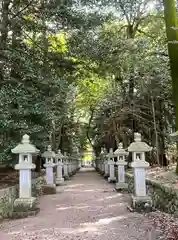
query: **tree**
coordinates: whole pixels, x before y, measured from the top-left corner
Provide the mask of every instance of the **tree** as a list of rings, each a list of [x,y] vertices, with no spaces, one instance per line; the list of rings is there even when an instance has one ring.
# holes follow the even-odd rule
[[[170,63],[170,67],[171,73],[172,83],[173,97],[175,106],[176,118],[176,130],[178,130],[178,79],[177,66],[178,46],[178,33],[177,31],[178,29],[177,14],[175,2],[174,0],[163,0],[164,8],[164,13],[165,19],[166,29],[168,44],[168,50]]]

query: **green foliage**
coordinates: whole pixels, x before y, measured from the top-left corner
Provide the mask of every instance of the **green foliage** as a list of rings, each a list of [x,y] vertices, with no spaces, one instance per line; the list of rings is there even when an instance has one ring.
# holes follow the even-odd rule
[[[32,140],[41,150],[50,142],[54,150],[60,148],[64,151],[72,152],[75,146],[82,150],[87,148],[87,139],[97,152],[104,145],[114,148],[119,141],[123,141],[124,146],[128,146],[133,136],[133,131],[140,131],[147,142],[153,146],[159,147],[159,154],[163,156],[168,142],[168,135],[175,126],[174,109],[172,105],[171,82],[169,74],[165,27],[161,5],[158,9],[154,6],[155,1],[139,0],[88,1],[83,0],[79,3],[75,1],[22,1],[12,0],[13,4],[8,0],[3,0],[1,7],[0,49],[1,53],[0,60],[0,151],[0,159],[7,163],[12,160],[10,151],[20,140],[24,133],[30,134]]]

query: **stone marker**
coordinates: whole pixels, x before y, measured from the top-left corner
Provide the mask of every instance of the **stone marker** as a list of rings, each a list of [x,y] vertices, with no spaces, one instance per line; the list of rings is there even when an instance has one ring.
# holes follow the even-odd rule
[[[105,155],[104,148],[101,148],[100,158],[101,166],[101,173],[100,171],[101,175],[103,175],[105,174],[105,168],[104,159]]]
[[[44,187],[44,194],[55,194],[56,192],[56,186],[54,182],[54,179],[53,168],[57,165],[53,163],[55,157],[55,153],[52,150],[50,144],[47,149],[47,151],[46,151],[42,154],[42,158],[43,157],[45,158],[45,162],[44,166],[46,169],[46,185],[42,186]]]
[[[118,167],[118,182],[116,184],[116,189],[119,190],[127,189],[128,188],[128,184],[125,181],[125,167],[127,164],[125,161],[126,155],[127,157],[129,153],[124,149],[123,148],[123,144],[121,143],[119,143],[119,145],[118,149],[114,152],[115,156],[117,156],[117,163],[116,163]]]
[[[66,152],[64,152],[64,167],[63,165],[64,173],[64,178],[65,180],[69,179],[68,168],[68,157]]]
[[[71,157],[70,155],[68,162],[68,174],[70,178],[72,175],[72,164]]]
[[[20,176],[19,181],[19,198],[17,198],[14,202],[14,208],[13,217],[24,217],[32,214],[36,214],[37,213],[39,209],[37,207],[37,199],[34,197],[32,197],[32,174],[31,169],[35,169],[36,165],[32,163],[32,154],[37,154],[39,151],[35,146],[30,143],[30,137],[26,134],[22,137],[22,142],[13,149],[12,148],[12,153],[19,154],[19,163],[15,165],[15,169],[20,171],[19,176]]]
[[[104,178],[108,178],[109,176],[109,171],[108,160],[107,155],[107,151],[104,147]]]
[[[145,169],[149,167],[149,163],[145,161],[145,152],[148,152],[152,150],[152,148],[146,144],[147,143],[141,141],[141,134],[135,132],[134,137],[134,142],[130,144],[128,148],[128,152],[132,152],[132,160],[131,166],[134,170],[134,184],[135,194],[132,198],[132,207],[137,210],[140,211],[141,209],[145,209],[146,205],[152,206],[152,202],[151,197],[147,195],[146,190],[146,173]]]
[[[114,165],[115,167],[114,156],[113,150],[112,147],[109,151],[108,155],[107,156],[109,160],[109,174],[108,181],[109,183],[114,182],[116,182],[115,171]]]
[[[63,185],[64,183],[64,179],[62,175],[62,169],[64,164],[63,163],[64,156],[63,155],[61,152],[61,150],[58,150],[58,152],[55,157],[56,157],[57,172],[56,181],[56,185]]]
[[[74,165],[73,170],[73,174],[74,174],[80,169],[79,165],[80,159],[80,153],[78,147],[75,147],[74,150],[73,158],[74,162],[73,160]]]

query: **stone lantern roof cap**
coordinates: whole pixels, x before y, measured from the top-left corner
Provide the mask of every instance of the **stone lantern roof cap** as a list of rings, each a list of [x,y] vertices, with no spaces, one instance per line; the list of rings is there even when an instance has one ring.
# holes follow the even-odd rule
[[[131,143],[129,147],[128,148],[128,152],[149,152],[153,149],[146,143],[141,141],[141,134],[139,133],[134,133],[134,139],[135,141]]]
[[[25,134],[22,138],[22,139],[21,143],[16,146],[16,147],[11,150],[13,152],[11,153],[19,154],[23,153],[27,154],[29,153],[33,154],[35,153],[39,153],[39,151],[34,145],[30,143],[30,139],[29,135]]]
[[[56,153],[56,158],[62,159],[63,157],[64,159],[64,155],[62,154],[60,149],[59,148],[57,155]]]
[[[42,157],[48,158],[52,157],[56,157],[54,156],[56,155],[54,151],[53,152],[50,145],[48,145],[47,150],[48,151],[45,151],[42,155]]]
[[[123,147],[123,143],[121,143],[123,142],[119,143],[119,145],[115,152],[114,151],[115,156],[124,155],[122,156],[127,156],[129,154]]]
[[[101,152],[100,155],[103,156],[105,155],[105,149],[103,148],[101,148]]]
[[[66,152],[64,152],[64,156],[63,157],[64,159],[68,159],[70,157],[68,157]]]
[[[112,157],[116,157],[115,156],[113,152],[113,150],[114,149],[110,148],[109,153],[108,152],[107,157],[114,158]]]

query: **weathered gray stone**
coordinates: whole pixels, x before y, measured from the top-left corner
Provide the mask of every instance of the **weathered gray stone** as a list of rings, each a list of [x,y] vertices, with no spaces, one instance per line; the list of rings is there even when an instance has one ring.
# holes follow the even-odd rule
[[[15,199],[17,199],[19,194],[19,185],[17,185],[3,189],[0,190],[0,219],[5,218],[9,218],[13,217],[14,203]],[[40,178],[33,179],[32,182],[32,196],[34,197],[38,197],[42,195],[43,195],[43,189],[42,187],[45,183],[45,178],[43,177],[38,177]]]
[[[146,182],[148,197],[149,195],[152,199],[153,208],[159,209],[161,211],[172,214],[177,217],[178,217],[178,190],[170,186],[159,182],[160,181],[147,179]],[[126,173],[126,180],[128,183],[128,192],[130,193],[134,193],[134,178],[132,174],[128,173]]]
[[[124,182],[117,182],[116,185],[116,190],[119,190],[117,191],[122,190],[127,190],[128,188],[128,184]]]

